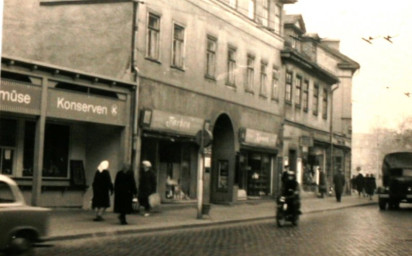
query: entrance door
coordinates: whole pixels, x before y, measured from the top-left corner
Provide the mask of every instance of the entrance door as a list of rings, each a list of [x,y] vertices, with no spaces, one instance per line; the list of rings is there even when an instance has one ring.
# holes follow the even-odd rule
[[[214,126],[213,132],[212,159],[213,165],[212,163],[211,184],[210,183],[211,190],[210,201],[213,203],[225,203],[233,201],[233,193],[235,162],[236,156],[234,146],[234,133],[232,123],[227,115],[223,114],[217,120]]]

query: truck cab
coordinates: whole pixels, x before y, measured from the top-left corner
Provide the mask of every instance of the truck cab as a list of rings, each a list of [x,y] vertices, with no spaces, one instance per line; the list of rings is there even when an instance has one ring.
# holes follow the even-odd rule
[[[379,199],[379,206],[381,210],[385,210],[387,206],[391,209],[399,208],[401,202],[406,203],[412,203],[412,152],[396,152],[385,155],[383,160],[382,169],[382,184],[384,185],[378,188],[377,192]]]

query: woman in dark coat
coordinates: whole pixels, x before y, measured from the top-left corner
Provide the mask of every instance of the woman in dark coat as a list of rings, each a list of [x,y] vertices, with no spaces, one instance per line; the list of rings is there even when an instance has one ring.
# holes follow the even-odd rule
[[[114,212],[119,213],[119,219],[121,224],[123,225],[127,224],[126,219],[126,214],[131,213],[133,209],[132,204],[133,196],[137,194],[137,190],[133,172],[132,171],[129,164],[124,164],[123,169],[118,172],[116,176],[114,188],[115,192],[114,201]]]
[[[326,177],[326,176],[324,172],[320,167],[319,169],[319,191],[321,198],[324,198],[324,194],[327,192]]]
[[[96,170],[92,186],[93,187],[93,191],[92,208],[95,209],[96,215],[94,221],[103,221],[103,215],[105,211],[110,205],[110,201],[109,192],[113,195],[113,186],[110,174],[108,170],[109,164],[108,160],[103,160],[99,165]]]
[[[335,187],[335,194],[337,202],[341,202],[341,196],[343,192],[343,190],[345,183],[345,178],[341,170],[339,170],[338,173],[335,174],[333,178],[333,182]]]

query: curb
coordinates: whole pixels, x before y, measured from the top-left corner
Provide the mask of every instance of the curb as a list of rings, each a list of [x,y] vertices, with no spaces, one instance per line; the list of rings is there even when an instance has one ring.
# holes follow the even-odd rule
[[[92,233],[87,233],[70,235],[52,236],[47,238],[47,242],[72,240],[81,239],[112,236],[115,235],[125,235],[135,233],[142,234],[154,232],[158,232],[178,230],[182,230],[194,228],[205,227],[213,227],[218,226],[224,224],[234,224],[243,223],[266,220],[275,218],[275,214],[270,216],[256,217],[241,219],[225,220],[203,223],[179,224],[175,226],[155,227],[139,228],[123,230],[117,230],[107,231]],[[311,214],[331,211],[362,206],[377,204],[377,202],[366,202],[362,203],[322,209],[317,209],[309,210],[302,213],[304,214]]]

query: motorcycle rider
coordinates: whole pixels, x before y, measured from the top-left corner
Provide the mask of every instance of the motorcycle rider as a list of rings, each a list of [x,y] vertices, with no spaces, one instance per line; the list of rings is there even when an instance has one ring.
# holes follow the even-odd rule
[[[299,184],[296,179],[296,175],[294,171],[292,171],[287,168],[287,171],[284,172],[282,176],[282,183],[281,196],[285,196],[286,198],[286,203],[292,208],[291,211],[292,212],[296,214],[301,214],[300,207],[301,206],[300,199],[300,189]]]

